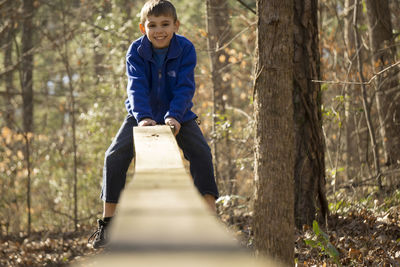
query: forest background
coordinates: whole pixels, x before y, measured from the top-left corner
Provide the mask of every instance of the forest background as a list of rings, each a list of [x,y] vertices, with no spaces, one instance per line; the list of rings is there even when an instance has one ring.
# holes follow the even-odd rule
[[[144,1],[120,0],[87,1],[83,0],[1,0],[0,5],[0,213],[0,236],[9,248],[14,236],[19,238],[15,246],[19,249],[26,237],[45,232],[60,233],[85,231],[94,226],[102,208],[99,197],[104,153],[127,113],[123,104],[126,96],[125,56],[130,43],[141,35],[138,29],[139,13]],[[318,225],[297,223],[296,259],[301,262],[339,261],[343,263],[350,262],[362,264],[366,261],[398,262],[400,257],[399,203],[400,149],[400,93],[398,69],[399,62],[400,0],[385,1],[387,10],[380,9],[367,1],[341,0],[320,0],[317,6],[306,10],[318,14],[319,63],[320,75],[312,81],[318,85],[317,98],[320,104],[317,108],[322,120],[321,129],[324,144],[317,148],[324,155],[323,192],[329,204],[330,220],[337,226],[354,223],[343,241],[338,231],[326,229],[330,237],[322,243],[303,242],[320,238]],[[256,1],[222,0],[216,1],[174,1],[181,23],[180,32],[195,44],[197,54],[195,110],[201,121],[201,127],[213,150],[216,176],[221,193],[218,205],[220,219],[236,230],[247,246],[252,247],[254,238],[252,229],[254,190],[254,145],[255,139],[254,92],[257,28]],[[367,236],[372,233],[357,228],[361,223],[378,230],[375,239],[387,245],[385,252],[368,248],[365,253],[365,240],[354,240],[360,230]],[[68,261],[80,254],[63,252],[48,261]],[[382,22],[390,37],[374,36],[373,27]],[[38,260],[16,255],[6,254],[10,261]],[[314,197],[314,215],[320,225],[324,222],[317,216],[321,208]],[[212,9],[212,2],[220,4],[218,12]],[[351,229],[354,238],[347,241]],[[318,1],[295,1],[305,4]],[[376,222],[386,223],[380,229]],[[133,167],[127,177],[132,177]],[[332,244],[337,248],[329,251]],[[354,36],[354,27],[359,36]]]

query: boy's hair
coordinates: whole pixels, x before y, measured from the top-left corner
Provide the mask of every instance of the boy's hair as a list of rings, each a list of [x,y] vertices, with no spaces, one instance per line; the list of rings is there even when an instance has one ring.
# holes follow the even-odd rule
[[[144,25],[145,22],[149,15],[150,16],[162,16],[160,15],[168,16],[172,17],[175,23],[177,20],[177,15],[176,10],[172,3],[167,0],[150,0],[146,2],[141,11],[141,16],[140,23]]]

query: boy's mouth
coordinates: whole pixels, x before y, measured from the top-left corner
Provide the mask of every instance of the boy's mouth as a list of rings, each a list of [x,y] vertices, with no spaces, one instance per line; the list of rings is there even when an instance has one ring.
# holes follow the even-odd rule
[[[166,36],[156,36],[158,37],[154,37],[154,39],[158,40],[162,40],[166,38]]]

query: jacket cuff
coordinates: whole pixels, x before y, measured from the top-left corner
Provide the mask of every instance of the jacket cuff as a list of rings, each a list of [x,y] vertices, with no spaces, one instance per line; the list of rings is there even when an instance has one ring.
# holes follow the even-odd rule
[[[137,123],[138,123],[144,119],[153,119],[153,118],[152,116],[147,114],[142,114],[144,115],[137,115],[136,118]]]
[[[169,111],[168,110],[164,117],[164,121],[169,117],[171,117],[175,119],[180,123],[182,123],[182,119],[181,116],[176,116],[179,114],[172,113]]]

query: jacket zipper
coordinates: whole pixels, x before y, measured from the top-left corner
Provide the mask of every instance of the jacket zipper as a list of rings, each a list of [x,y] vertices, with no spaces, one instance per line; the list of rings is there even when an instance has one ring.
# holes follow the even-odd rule
[[[160,97],[161,91],[161,86],[162,70],[160,69],[158,69],[158,79],[159,77],[158,82],[158,98]]]

